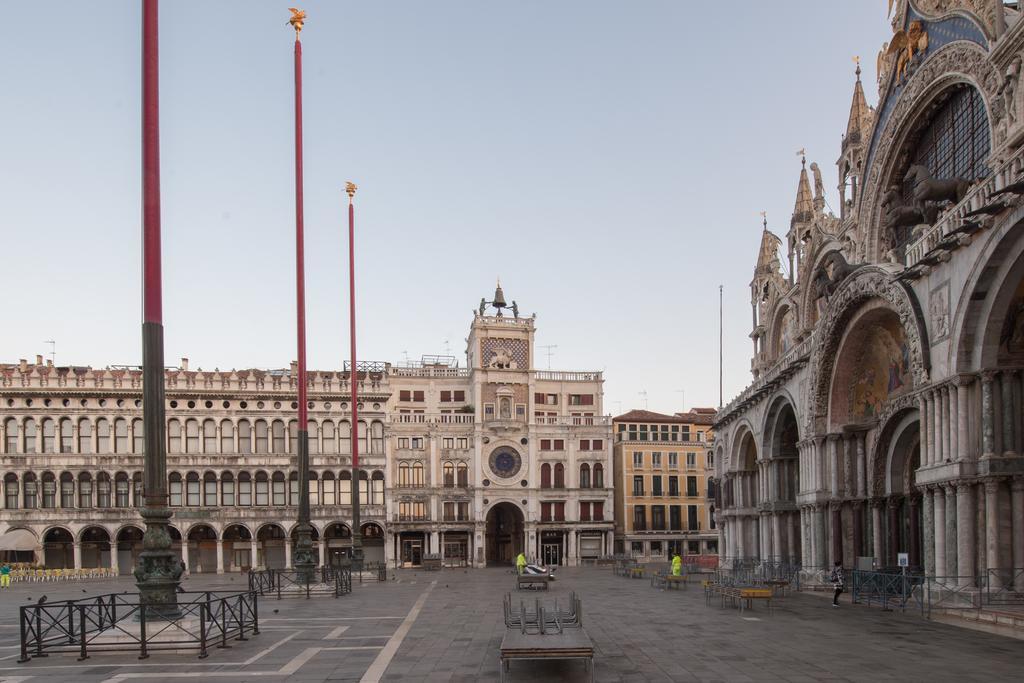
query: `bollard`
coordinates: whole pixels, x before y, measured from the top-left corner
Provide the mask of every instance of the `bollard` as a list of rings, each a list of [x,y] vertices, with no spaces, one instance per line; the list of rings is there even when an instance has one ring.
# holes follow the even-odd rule
[[[206,645],[206,612],[209,602],[200,605],[199,613],[200,619],[200,652],[198,658],[205,659],[208,655]]]

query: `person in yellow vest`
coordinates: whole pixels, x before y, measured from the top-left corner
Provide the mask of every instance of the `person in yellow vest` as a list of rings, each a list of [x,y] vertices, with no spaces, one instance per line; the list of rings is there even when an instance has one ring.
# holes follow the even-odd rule
[[[682,561],[680,556],[677,552],[673,557],[671,563],[671,571],[673,576],[681,576],[682,565]]]
[[[516,566],[518,574],[523,574],[525,570],[527,563],[525,555],[521,552],[516,559]]]

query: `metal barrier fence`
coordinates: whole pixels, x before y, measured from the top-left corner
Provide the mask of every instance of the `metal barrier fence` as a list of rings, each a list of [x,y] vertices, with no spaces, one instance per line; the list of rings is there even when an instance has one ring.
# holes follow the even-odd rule
[[[270,595],[280,599],[284,597],[304,597],[308,599],[314,595],[329,595],[336,598],[352,591],[352,571],[346,567],[322,567],[314,570],[312,574],[294,570],[267,569],[249,572],[249,590],[263,596]]]
[[[927,578],[919,575],[887,572],[874,572],[856,570],[852,572],[851,593],[853,603],[865,602],[869,607],[874,603],[880,604],[885,609],[898,609],[904,612],[909,608],[916,609],[923,615],[925,611],[925,593]]]
[[[1009,569],[990,569],[985,572],[985,603],[990,604],[1006,605],[1011,604],[1024,604],[1024,568],[1013,568]]]
[[[140,659],[146,659],[153,650],[199,649],[199,658],[207,657],[209,647],[227,648],[228,640],[245,641],[246,634],[259,635],[258,597],[254,591],[226,593],[208,592],[180,592],[177,597],[181,617],[170,620],[155,617],[139,602],[139,594],[108,594],[86,599],[20,606],[20,663],[55,653],[78,653],[80,661],[88,659],[91,652],[138,651]]]

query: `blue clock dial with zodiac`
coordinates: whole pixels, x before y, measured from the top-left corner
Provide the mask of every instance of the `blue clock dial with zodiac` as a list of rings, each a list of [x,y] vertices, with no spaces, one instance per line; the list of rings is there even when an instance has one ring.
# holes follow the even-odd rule
[[[490,454],[489,461],[490,469],[498,476],[505,478],[509,478],[515,476],[520,470],[522,465],[522,461],[521,457],[517,451],[510,447],[504,446],[496,449]]]

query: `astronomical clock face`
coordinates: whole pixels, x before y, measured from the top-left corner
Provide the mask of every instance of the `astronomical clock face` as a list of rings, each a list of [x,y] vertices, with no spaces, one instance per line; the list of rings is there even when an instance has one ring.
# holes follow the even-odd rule
[[[489,466],[492,472],[497,476],[504,478],[510,478],[515,476],[520,470],[522,466],[522,461],[521,457],[517,451],[510,447],[504,446],[496,449],[490,454],[489,461]]]

